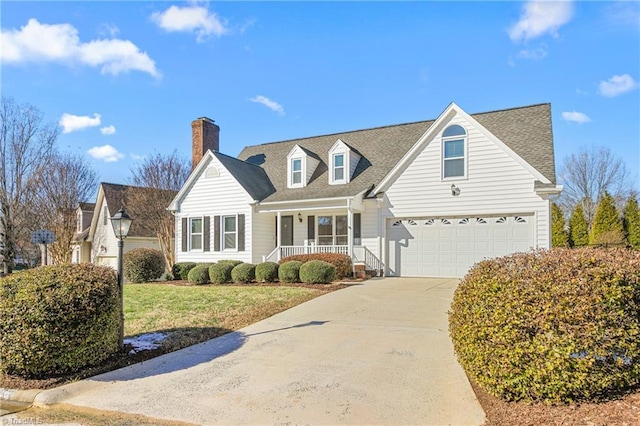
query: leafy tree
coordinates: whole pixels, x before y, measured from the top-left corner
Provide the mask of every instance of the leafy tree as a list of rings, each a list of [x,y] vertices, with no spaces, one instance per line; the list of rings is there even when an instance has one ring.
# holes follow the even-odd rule
[[[572,213],[569,222],[569,234],[571,246],[578,247],[587,246],[589,243],[589,227],[584,215],[582,204],[577,204]]]
[[[630,194],[632,185],[631,178],[623,160],[615,156],[609,148],[583,147],[565,159],[559,177],[564,188],[559,200],[565,211],[573,211],[577,204],[581,204],[587,221],[591,226],[597,206],[597,202],[603,198],[605,192],[610,193],[620,210],[624,201]]]
[[[35,173],[39,166],[46,163],[59,132],[57,123],[44,123],[42,113],[35,107],[29,104],[18,104],[11,98],[2,97],[0,104],[0,257],[2,257],[2,272],[10,273],[15,262],[15,258],[21,246],[27,245],[30,239],[30,231],[34,230],[35,220],[31,216],[36,187]]]
[[[569,240],[568,235],[565,229],[565,222],[564,215],[560,207],[556,203],[552,203],[551,206],[552,237],[552,247],[567,247],[569,244]]]
[[[172,154],[164,155],[157,153],[148,157],[131,170],[133,176],[131,180],[132,184],[141,187],[127,194],[129,212],[134,218],[143,220],[147,223],[155,225],[155,231],[158,237],[161,250],[165,259],[165,266],[170,273],[175,262],[175,256],[172,244],[175,232],[175,219],[167,208],[188,177],[191,171],[191,164],[187,159],[181,158],[175,150]]]
[[[624,212],[624,228],[627,238],[628,243],[635,249],[640,249],[640,212],[637,200],[635,195],[632,195],[627,201]]]
[[[613,197],[606,191],[604,195],[600,201],[597,208],[594,219],[589,239],[590,245],[610,245],[623,244],[625,240],[624,235],[623,225],[615,206]]]

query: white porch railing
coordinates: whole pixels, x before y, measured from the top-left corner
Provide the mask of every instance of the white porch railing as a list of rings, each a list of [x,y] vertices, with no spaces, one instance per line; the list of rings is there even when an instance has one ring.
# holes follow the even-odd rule
[[[348,245],[306,245],[304,246],[281,246],[277,247],[269,254],[263,257],[263,262],[277,262],[282,258],[294,255],[324,253],[335,253],[349,255]],[[354,246],[352,256],[353,263],[365,263],[367,271],[375,271],[378,276],[382,268],[382,263],[366,246]]]

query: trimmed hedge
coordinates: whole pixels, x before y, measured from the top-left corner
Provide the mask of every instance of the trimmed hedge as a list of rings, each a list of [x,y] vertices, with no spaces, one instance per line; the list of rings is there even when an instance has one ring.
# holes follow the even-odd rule
[[[188,280],[188,274],[190,270],[194,268],[197,264],[194,262],[181,262],[179,263],[175,263],[172,268],[172,273],[175,280]]]
[[[256,265],[246,263],[242,263],[237,265],[232,269],[231,274],[232,281],[236,283],[248,283],[252,282],[255,278],[255,273]]]
[[[218,263],[226,263],[230,264],[234,267],[244,262],[237,260],[224,259],[217,262]]]
[[[192,268],[188,273],[188,282],[195,284],[206,284],[210,282],[209,271],[209,266],[205,264],[199,264]]]
[[[118,352],[120,313],[119,293],[116,273],[112,268],[90,264],[66,264],[41,267],[10,275],[0,280],[0,310],[2,317],[0,324],[0,372],[31,378],[43,378],[76,371],[88,366],[99,364]]]
[[[345,254],[327,253],[317,253],[315,254],[306,254],[289,256],[281,259],[279,263],[282,264],[287,261],[294,260],[300,261],[304,263],[313,260],[321,260],[334,265],[336,272],[335,279],[342,279],[353,276],[353,269],[351,257]]]
[[[278,278],[278,270],[279,264],[272,262],[264,262],[257,265],[255,271],[255,278],[257,282],[266,282],[271,283],[275,282]]]
[[[518,254],[477,263],[457,287],[449,315],[451,336],[458,359],[471,378],[491,393],[508,400],[543,400],[548,402],[589,400],[640,384],[640,253],[624,249],[558,249]]]
[[[310,260],[302,265],[299,271],[300,279],[303,283],[314,284],[323,284],[330,283],[335,278],[336,272],[336,268],[331,264],[327,262],[319,260]]]
[[[222,261],[209,266],[209,276],[212,283],[217,284],[223,284],[231,281],[231,272],[234,267],[233,263]]]
[[[128,281],[135,283],[147,282],[161,278],[165,270],[165,261],[162,252],[158,250],[150,248],[136,248],[124,254],[123,261],[123,267],[124,275]]]
[[[300,267],[304,264],[300,261],[295,260],[291,260],[280,264],[278,271],[279,282],[290,283],[295,283],[300,282],[300,277],[299,275],[300,271]]]

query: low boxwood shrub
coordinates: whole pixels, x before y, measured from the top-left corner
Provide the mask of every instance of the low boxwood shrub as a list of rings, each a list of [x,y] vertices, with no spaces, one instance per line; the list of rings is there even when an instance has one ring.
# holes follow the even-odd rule
[[[128,281],[136,283],[147,282],[161,278],[165,270],[165,261],[162,252],[156,249],[148,248],[136,248],[124,254],[123,261],[123,265],[124,275]]]
[[[329,253],[317,253],[315,254],[310,254],[294,255],[286,257],[280,260],[279,264],[292,260],[297,260],[304,263],[313,260],[321,260],[334,265],[336,272],[336,279],[342,279],[353,276],[353,269],[351,257],[345,254]]]
[[[471,378],[491,393],[507,400],[543,400],[549,402],[565,402],[598,398],[640,384],[640,253],[622,249],[557,249],[518,254],[477,263],[457,287],[449,313],[450,333],[458,359]]]
[[[278,277],[280,282],[289,283],[295,283],[300,282],[300,274],[299,276],[300,268],[303,263],[300,261],[295,260],[291,260],[283,263],[279,265],[278,272]]]
[[[204,264],[199,264],[201,265],[197,265],[190,270],[188,274],[188,282],[195,284],[205,284],[210,282],[209,271],[209,266]]]
[[[0,280],[0,310],[2,317],[0,324],[0,372],[30,378],[44,378],[80,370],[85,367],[99,364],[118,352],[119,338],[120,306],[116,272],[112,268],[90,264],[66,264],[41,267],[10,275]]]
[[[300,279],[303,283],[314,284],[319,284],[330,283],[335,278],[336,272],[336,268],[331,264],[327,262],[319,260],[310,260],[302,265],[299,271]]]
[[[227,263],[233,265],[234,267],[242,263],[244,263],[243,262],[239,260],[224,259],[217,262],[218,263]]]
[[[234,267],[233,263],[221,261],[209,267],[209,274],[211,282],[215,284],[223,284],[231,281],[231,272]]]
[[[232,269],[231,273],[231,277],[234,283],[248,283],[252,282],[255,278],[255,273],[256,265],[246,263],[242,263],[237,265]]]
[[[278,270],[279,264],[272,262],[264,262],[257,265],[255,271],[255,278],[257,282],[264,282],[271,283],[275,282],[278,278]]]
[[[194,262],[180,262],[175,264],[172,268],[172,272],[174,279],[179,280],[188,280],[188,274],[190,270],[194,268],[197,264]]]

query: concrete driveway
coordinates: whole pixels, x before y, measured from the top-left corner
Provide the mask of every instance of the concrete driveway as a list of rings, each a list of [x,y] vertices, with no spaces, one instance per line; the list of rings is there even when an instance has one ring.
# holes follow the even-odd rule
[[[475,425],[484,423],[484,414],[462,369],[456,361],[448,334],[447,311],[458,280],[385,278],[374,280],[317,298],[234,333],[139,364],[41,393],[36,398],[35,405],[62,403],[201,424],[437,424]]]

